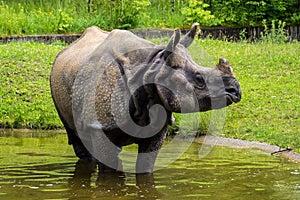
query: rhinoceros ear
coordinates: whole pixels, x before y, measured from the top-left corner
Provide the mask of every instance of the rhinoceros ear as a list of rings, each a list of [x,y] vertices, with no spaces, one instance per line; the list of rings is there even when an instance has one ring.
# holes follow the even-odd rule
[[[196,35],[198,35],[199,31],[199,23],[194,23],[191,28],[189,32],[184,36],[180,42],[180,45],[181,43],[184,47],[188,48],[192,43]]]
[[[165,51],[164,52],[164,58],[166,58],[173,52],[174,52],[176,47],[180,40],[180,31],[179,29],[175,29],[172,37],[171,38],[171,39],[168,44]]]

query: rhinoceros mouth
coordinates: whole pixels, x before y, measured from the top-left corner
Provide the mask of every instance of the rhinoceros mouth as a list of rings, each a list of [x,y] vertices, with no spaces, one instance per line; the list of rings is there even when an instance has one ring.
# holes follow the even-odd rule
[[[237,92],[225,92],[227,103],[227,104],[230,103],[230,104],[232,103],[236,103],[240,101],[241,99],[241,95],[236,93]]]

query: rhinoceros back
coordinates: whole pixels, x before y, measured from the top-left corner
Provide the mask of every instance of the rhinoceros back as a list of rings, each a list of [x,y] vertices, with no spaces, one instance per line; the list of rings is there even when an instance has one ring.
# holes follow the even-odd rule
[[[94,26],[87,29],[82,35],[79,39],[63,50],[58,54],[55,61],[51,72],[50,81],[52,95],[55,105],[62,120],[65,126],[67,125],[70,129],[75,129],[72,112],[72,101],[71,97],[72,93],[72,86],[75,79],[77,70],[84,62],[105,39],[109,33],[102,30]]]

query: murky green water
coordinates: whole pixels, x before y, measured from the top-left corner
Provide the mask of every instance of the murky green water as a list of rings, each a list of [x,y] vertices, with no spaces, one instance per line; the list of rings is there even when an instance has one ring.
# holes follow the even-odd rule
[[[293,200],[300,199],[300,165],[279,157],[275,157],[257,150],[241,149],[234,149],[226,147],[215,147],[207,157],[200,159],[198,155],[200,144],[192,144],[188,151],[173,164],[154,173],[155,188],[146,185],[137,187],[135,174],[127,174],[121,177],[115,174],[106,174],[90,173],[88,164],[76,164],[77,160],[70,146],[66,145],[66,138],[65,134],[49,133],[0,133],[0,200],[27,199],[38,200],[47,199],[51,200],[66,199],[144,199],[225,199],[275,199],[280,200],[284,199]]]

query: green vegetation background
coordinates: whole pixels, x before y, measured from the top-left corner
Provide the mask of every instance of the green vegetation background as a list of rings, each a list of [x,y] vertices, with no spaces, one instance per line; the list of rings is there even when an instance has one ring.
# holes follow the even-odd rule
[[[127,29],[153,27],[164,27],[168,28],[181,27],[185,27],[196,21],[200,23],[202,27],[224,26],[235,27],[245,27],[262,25],[264,20],[269,24],[273,21],[280,21],[284,22],[288,25],[300,25],[300,0],[197,0],[93,0],[33,0],[2,0],[0,3],[0,35],[27,34],[60,33],[81,32],[91,25],[96,25],[106,30],[117,28]]]
[[[300,43],[280,43],[262,42],[254,43],[242,42],[238,43],[206,39],[199,39],[188,49],[196,62],[206,65],[203,61],[209,61],[208,66],[217,61],[219,57],[229,58],[242,88],[243,96],[242,101],[227,108],[224,130],[217,134],[227,137],[261,141],[282,146],[294,148],[300,153],[300,139],[299,135],[300,115],[300,94],[299,90],[300,70]],[[50,95],[49,76],[52,64],[58,52],[67,46],[58,42],[50,45],[25,42],[27,43],[11,43],[0,46],[0,128],[23,128],[56,129],[63,128],[55,109]],[[207,133],[211,112],[200,113],[199,134]],[[176,124],[171,129],[176,130]]]
[[[198,21],[203,26],[241,26],[272,25],[272,30],[266,30],[262,35],[261,42],[251,43],[244,41],[236,43],[206,39],[202,39],[189,49],[194,58],[197,62],[205,65],[202,60],[207,56],[216,62],[220,56],[229,58],[235,69],[235,73],[241,83],[243,94],[243,98],[241,102],[227,108],[225,127],[220,136],[260,141],[293,148],[300,153],[300,139],[299,134],[300,116],[300,95],[299,91],[300,69],[300,43],[284,43],[287,39],[284,30],[284,25],[300,25],[300,0],[262,0],[258,1],[238,0],[223,1],[219,0],[173,0],[169,1],[159,0],[115,0],[111,1],[93,0],[55,0],[51,1],[35,0],[2,0],[0,4],[0,35],[57,33],[80,32],[92,25],[96,25],[106,30],[117,28],[127,29],[151,27],[164,27],[169,28],[190,26],[192,22]],[[58,52],[67,46],[58,42],[50,45],[34,43],[15,43],[0,45],[0,128],[25,128],[48,129],[61,129],[62,125],[58,117],[51,99],[49,83],[49,76],[52,64]],[[200,115],[199,133],[207,133],[210,120],[211,111]],[[204,48],[203,52],[199,56],[199,44]],[[176,131],[178,123],[169,130]]]

